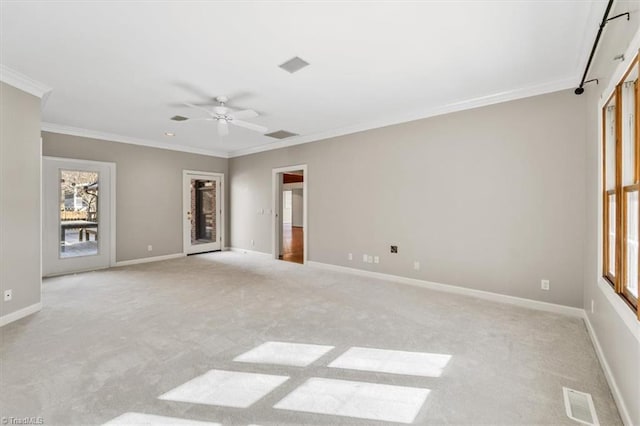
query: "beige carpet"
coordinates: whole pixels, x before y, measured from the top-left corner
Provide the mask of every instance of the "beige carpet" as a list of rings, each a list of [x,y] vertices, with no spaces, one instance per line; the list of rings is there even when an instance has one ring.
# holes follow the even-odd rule
[[[622,424],[583,323],[578,319],[382,281],[336,273],[250,255],[224,252],[44,280],[42,312],[1,328],[0,416],[19,418],[41,416],[47,425],[99,425],[116,418],[134,423],[146,418],[137,413],[223,424],[260,425],[339,424],[370,425],[410,423],[419,424],[555,425],[576,423],[566,417],[562,397],[563,386],[592,394],[601,425]],[[284,346],[267,342],[294,343],[319,346]],[[370,352],[385,359],[362,361]]]

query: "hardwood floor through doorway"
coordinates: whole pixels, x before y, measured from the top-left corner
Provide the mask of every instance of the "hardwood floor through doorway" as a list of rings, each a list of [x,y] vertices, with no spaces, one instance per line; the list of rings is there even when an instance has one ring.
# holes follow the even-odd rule
[[[283,260],[303,264],[303,251],[304,247],[303,240],[303,227],[295,227],[290,224],[283,224],[283,254],[280,258]]]

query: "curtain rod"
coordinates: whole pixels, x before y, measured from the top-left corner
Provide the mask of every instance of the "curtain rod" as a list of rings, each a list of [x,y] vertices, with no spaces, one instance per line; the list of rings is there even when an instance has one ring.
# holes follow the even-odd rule
[[[574,93],[577,95],[581,95],[584,91],[584,84],[597,79],[586,81],[587,75],[597,48],[599,42],[604,28],[609,21],[619,18],[626,15],[628,21],[630,20],[630,16],[629,12],[622,13],[612,17],[608,19],[608,16],[611,10],[614,0],[609,0],[608,4],[601,22],[599,26],[598,32],[592,48],[579,86],[575,89]]]

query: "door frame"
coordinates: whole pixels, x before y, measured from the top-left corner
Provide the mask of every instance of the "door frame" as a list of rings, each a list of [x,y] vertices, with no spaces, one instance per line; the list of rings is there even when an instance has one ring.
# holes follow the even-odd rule
[[[117,167],[115,162],[109,162],[50,156],[41,156],[41,231],[41,275],[43,275],[44,250],[45,232],[45,223],[46,217],[44,212],[45,204],[45,189],[42,183],[44,175],[44,160],[50,160],[63,161],[72,163],[87,164],[93,164],[108,167],[110,176],[109,183],[110,187],[109,208],[110,219],[109,224],[110,229],[109,232],[110,243],[109,252],[109,267],[116,267],[116,228],[117,224],[116,209],[116,175]],[[96,268],[90,268],[86,270],[73,271],[72,273],[96,270]],[[61,274],[48,274],[47,277],[67,274],[72,272],[66,272]]]
[[[225,217],[224,213],[225,203],[225,177],[224,173],[216,172],[208,172],[184,169],[182,175],[182,186],[183,198],[181,219],[182,221],[183,243],[183,255],[196,254],[194,253],[189,253],[186,247],[189,247],[191,239],[191,234],[190,223],[188,226],[186,210],[191,207],[190,192],[186,190],[187,176],[197,176],[219,178],[220,180],[220,201],[216,200],[219,210],[219,220],[220,228],[219,235],[220,251],[224,250],[225,228]]]
[[[303,264],[306,264],[308,260],[308,186],[308,169],[307,164],[301,164],[272,169],[272,207],[271,211],[272,215],[272,255],[274,259],[279,259],[279,247],[280,229],[279,224],[280,218],[278,213],[280,210],[279,204],[281,200],[281,183],[278,179],[278,175],[286,172],[303,171],[303,260]]]

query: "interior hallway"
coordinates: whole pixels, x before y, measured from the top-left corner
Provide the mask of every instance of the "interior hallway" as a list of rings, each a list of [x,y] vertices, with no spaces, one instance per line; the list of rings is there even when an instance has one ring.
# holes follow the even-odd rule
[[[304,258],[303,227],[294,226],[290,223],[283,223],[283,243],[281,259],[283,260],[302,264]]]
[[[297,405],[291,395],[302,387],[313,390],[309,380],[337,379],[347,383],[386,385],[430,392],[415,405],[414,424],[534,424],[575,425],[566,415],[562,399],[562,385],[591,393],[602,425],[622,424],[582,319],[575,318],[308,267],[240,253],[222,252],[67,276],[45,279],[43,287],[44,310],[2,328],[1,364],[2,387],[12,391],[1,393],[0,410],[5,416],[43,416],[46,425],[101,424],[129,412],[229,424],[291,425],[314,424],[383,425],[389,421],[307,412],[281,407]],[[289,377],[245,408],[176,401],[180,388],[213,369],[226,374],[254,373]],[[401,374],[328,367],[353,347],[449,355],[437,375]],[[267,342],[287,342],[331,346],[306,367],[233,361],[238,357]],[[237,389],[222,396],[246,401],[252,399]],[[372,410],[373,415],[391,415],[395,413]]]

